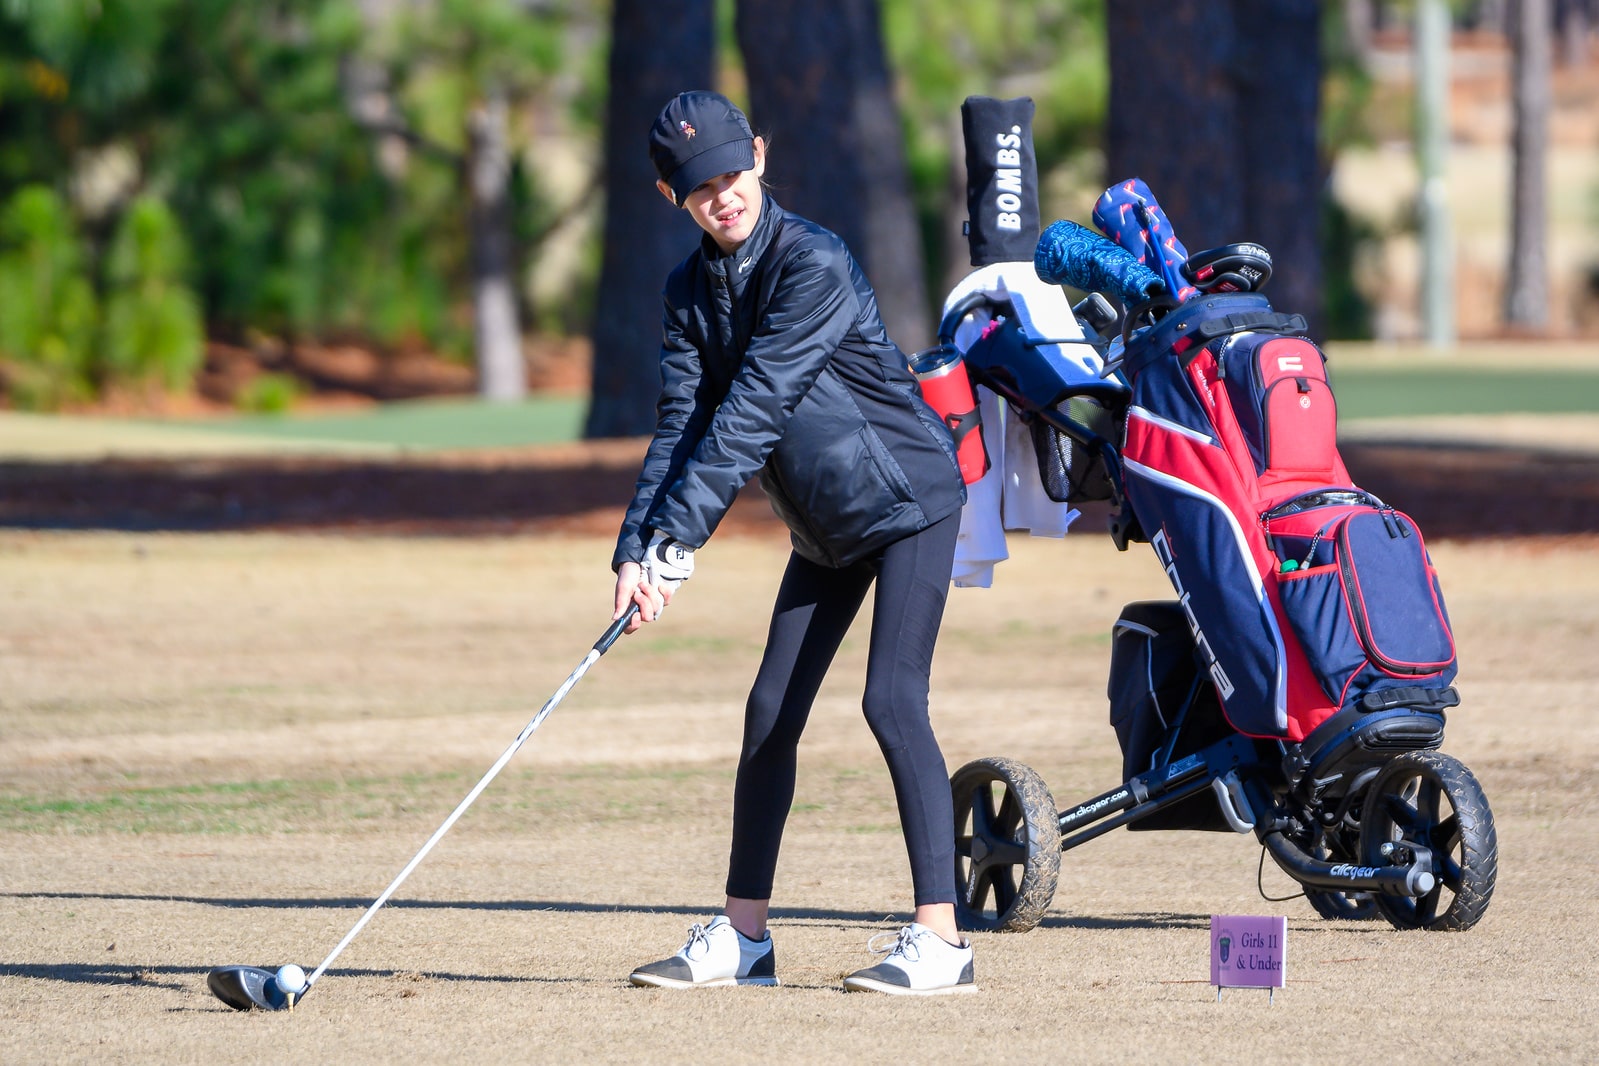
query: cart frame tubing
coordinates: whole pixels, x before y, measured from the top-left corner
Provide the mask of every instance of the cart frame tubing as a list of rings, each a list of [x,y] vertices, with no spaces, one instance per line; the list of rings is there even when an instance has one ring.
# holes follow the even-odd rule
[[[1133,777],[1115,788],[1084,801],[1058,816],[1062,853],[1207,790],[1218,792],[1228,774],[1237,773],[1253,824],[1240,831],[1252,830],[1276,863],[1299,883],[1316,888],[1346,892],[1377,892],[1393,896],[1419,897],[1434,889],[1431,853],[1411,845],[1409,862],[1382,867],[1368,867],[1346,862],[1329,862],[1312,856],[1286,835],[1287,822],[1272,799],[1265,765],[1254,758],[1255,748],[1251,739],[1240,735],[1226,738],[1198,752]],[[1218,794],[1217,803],[1227,802]]]
[[[1064,852],[1121,826],[1140,819],[1216,786],[1227,774],[1256,765],[1253,743],[1243,736],[1231,736],[1174,762],[1163,763],[1135,776],[1116,788],[1085,801],[1058,816]]]

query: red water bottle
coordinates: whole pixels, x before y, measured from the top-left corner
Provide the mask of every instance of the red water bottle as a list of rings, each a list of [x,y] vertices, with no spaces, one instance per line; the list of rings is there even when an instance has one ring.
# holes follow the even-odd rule
[[[961,352],[952,344],[942,344],[916,353],[909,361],[911,370],[917,377],[923,397],[950,429],[954,439],[958,464],[964,482],[970,484],[980,479],[990,466],[983,440],[979,410]]]

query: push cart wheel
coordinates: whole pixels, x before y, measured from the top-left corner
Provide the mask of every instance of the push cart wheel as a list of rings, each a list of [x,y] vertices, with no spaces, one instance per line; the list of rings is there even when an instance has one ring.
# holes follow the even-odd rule
[[[1343,892],[1304,886],[1305,899],[1321,917],[1333,920],[1376,920],[1379,916],[1372,892]],[[1340,826],[1317,829],[1309,854],[1324,861],[1353,863],[1357,860],[1359,843],[1358,830]]]
[[[966,930],[1026,932],[1038,924],[1053,897],[1058,878],[1061,854],[1058,815],[1054,801],[1042,778],[1029,767],[1007,758],[984,758],[964,765],[952,777],[956,844],[957,922]]]
[[[1476,924],[1486,910],[1494,888],[1497,865],[1497,839],[1492,814],[1486,797],[1472,772],[1455,758],[1437,751],[1414,751],[1395,756],[1370,783],[1362,818],[1360,845],[1363,864],[1377,866],[1388,863],[1387,851],[1409,844],[1429,849],[1436,883],[1431,891],[1419,897],[1376,895],[1376,909],[1398,929],[1465,930]]]

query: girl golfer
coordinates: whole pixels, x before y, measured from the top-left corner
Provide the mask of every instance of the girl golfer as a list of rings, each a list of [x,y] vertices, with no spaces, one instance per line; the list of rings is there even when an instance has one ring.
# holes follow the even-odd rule
[[[747,480],[757,473],[774,509],[791,529],[793,550],[775,602],[765,653],[748,699],[735,790],[726,907],[706,925],[694,925],[681,951],[633,971],[633,984],[677,988],[778,983],[767,917],[780,841],[795,785],[797,743],[828,665],[869,590],[876,588],[863,711],[889,765],[912,871],[916,915],[879,963],[845,978],[847,989],[913,994],[974,991],[972,951],[955,926],[952,804],[946,767],[927,715],[930,663],[944,608],[964,491],[949,431],[921,398],[903,353],[887,338],[870,285],[838,236],[782,208],[762,191],[766,149],[740,110],[720,94],[696,90],[678,95],[659,113],[648,139],[661,193],[705,231],[698,247],[666,280],[658,421],[614,554],[616,618],[635,602],[641,610],[628,631],[655,620]]]

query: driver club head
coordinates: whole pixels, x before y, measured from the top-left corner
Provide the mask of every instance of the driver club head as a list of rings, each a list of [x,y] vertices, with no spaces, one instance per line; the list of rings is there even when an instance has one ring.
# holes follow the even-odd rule
[[[274,971],[258,967],[244,966],[229,966],[214,969],[208,974],[207,983],[211,992],[226,1005],[237,1011],[260,1010],[276,1011],[293,1009],[296,997],[283,992],[279,987]]]
[[[1249,242],[1241,242],[1209,249],[1193,254],[1181,267],[1182,275],[1203,292],[1259,292],[1271,278],[1273,264],[1269,251],[1261,245]]]

